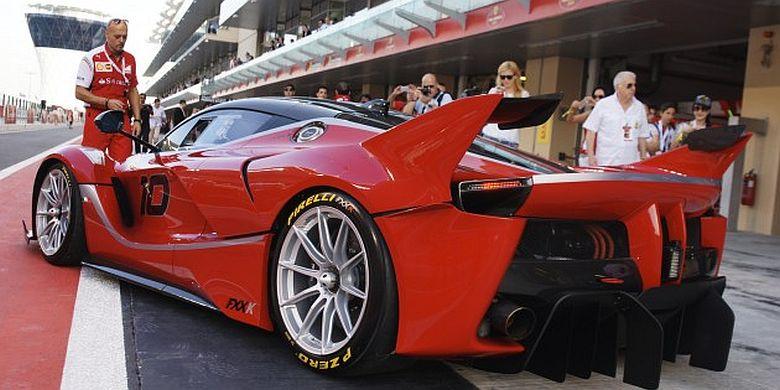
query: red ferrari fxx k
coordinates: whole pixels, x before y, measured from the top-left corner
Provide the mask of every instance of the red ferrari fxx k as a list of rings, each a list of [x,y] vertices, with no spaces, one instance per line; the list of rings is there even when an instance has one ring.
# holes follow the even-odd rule
[[[749,139],[739,128],[704,129],[691,134],[688,145],[642,162],[620,167],[573,169],[498,144],[478,136],[486,122],[511,130],[545,123],[558,106],[559,94],[514,100],[485,94],[459,100],[411,120],[378,104],[371,107],[306,98],[255,98],[219,104],[190,117],[147,152],[117,163],[100,150],[79,146],[67,146],[42,161],[33,186],[32,227],[26,237],[37,240],[46,260],[55,265],[86,265],[126,280],[222,313],[231,318],[280,334],[289,344],[294,358],[312,370],[337,374],[358,374],[386,370],[409,358],[459,358],[487,371],[516,372],[525,369],[560,382],[569,374],[587,379],[593,371],[615,376],[619,348],[625,348],[624,382],[647,388],[658,387],[662,360],[689,353],[691,365],[712,370],[725,369],[735,316],[721,297],[726,281],[719,273],[727,221],[716,212],[721,176]],[[121,112],[106,112],[96,121],[103,132],[122,133]]]

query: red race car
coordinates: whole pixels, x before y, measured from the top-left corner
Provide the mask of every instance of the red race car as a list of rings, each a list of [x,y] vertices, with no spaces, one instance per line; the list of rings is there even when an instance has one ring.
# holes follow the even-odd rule
[[[387,370],[410,357],[459,358],[487,371],[516,372],[525,369],[560,382],[569,374],[587,379],[592,371],[615,376],[619,348],[625,348],[624,381],[644,388],[658,387],[662,359],[674,361],[676,354],[691,354],[690,365],[713,370],[725,369],[734,322],[733,312],[721,297],[726,281],[719,273],[727,222],[714,208],[720,193],[720,177],[750,139],[739,127],[700,130],[688,136],[688,145],[637,164],[607,168],[572,169],[477,137],[486,122],[513,129],[543,124],[556,111],[560,94],[514,100],[487,94],[459,100],[411,120],[379,103],[369,106],[303,98],[255,98],[219,104],[186,120],[147,152],[117,163],[99,150],[71,145],[47,157],[40,166],[33,188],[32,227],[26,237],[37,240],[46,260],[55,265],[86,265],[123,279],[222,313],[233,319],[282,334],[296,359],[312,370],[340,374],[359,374]],[[121,133],[121,112],[106,112],[96,121],[103,132]]]

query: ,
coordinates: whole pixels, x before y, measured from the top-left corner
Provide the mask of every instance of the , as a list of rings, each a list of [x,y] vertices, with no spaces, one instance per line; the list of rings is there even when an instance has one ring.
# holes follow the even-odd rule
[[[481,369],[502,372],[530,371],[561,382],[567,373],[586,378],[594,371],[615,376],[618,348],[625,346],[624,382],[647,388],[658,387],[662,359],[673,361],[678,353],[691,354],[691,365],[712,370],[725,369],[735,317],[721,297],[726,280],[718,274],[727,222],[713,210],[720,192],[719,178],[749,140],[741,127],[700,130],[686,140],[689,145],[633,165],[576,170],[477,137],[485,123],[494,123],[502,130],[542,125],[556,110],[561,95],[519,98],[485,95],[461,99],[413,119],[394,111],[310,98],[256,98],[223,103],[195,114],[173,129],[148,152],[117,163],[97,149],[67,145],[41,162],[33,187],[32,229],[26,234],[39,243],[45,259],[55,265],[85,265],[263,329],[277,331],[290,346],[291,358],[316,371],[350,376],[390,370],[416,358],[462,357]],[[109,113],[99,119],[102,132],[116,132],[122,125]]]

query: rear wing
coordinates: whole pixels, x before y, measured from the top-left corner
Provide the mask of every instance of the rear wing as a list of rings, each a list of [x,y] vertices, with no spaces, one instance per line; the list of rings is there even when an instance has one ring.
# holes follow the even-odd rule
[[[716,179],[720,179],[731,164],[745,148],[752,134],[746,134],[744,125],[715,128],[707,128],[694,131],[687,136],[682,147],[670,151],[658,156],[643,161],[634,165],[657,168],[688,176]]]
[[[488,119],[486,123],[496,123],[501,130],[522,128],[541,125],[549,119],[558,107],[559,103],[563,97],[563,93],[557,93],[524,98],[503,98]]]
[[[381,162],[394,183],[401,183],[414,191],[399,196],[408,196],[409,204],[426,204],[432,202],[445,202],[451,200],[451,179],[455,170],[476,137],[487,123],[496,123],[502,129],[535,126],[546,122],[556,109],[561,99],[561,94],[545,95],[527,98],[504,98],[496,93],[459,99],[394,127],[363,142],[362,146]]]

